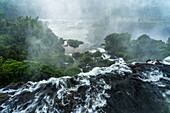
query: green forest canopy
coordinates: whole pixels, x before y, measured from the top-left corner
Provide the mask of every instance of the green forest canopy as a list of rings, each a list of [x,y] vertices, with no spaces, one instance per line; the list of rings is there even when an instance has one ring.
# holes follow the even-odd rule
[[[22,17],[20,10],[18,10],[17,6],[11,2],[0,2],[0,87],[4,87],[4,86],[14,82],[38,81],[43,79],[47,79],[51,77],[59,77],[67,75],[71,76],[77,74],[81,72],[80,67],[85,73],[95,67],[100,67],[109,66],[114,63],[114,61],[110,61],[101,57],[102,54],[98,51],[95,53],[86,52],[84,53],[73,53],[73,57],[65,55],[65,50],[63,47],[64,40],[58,37],[50,30],[46,24],[42,22],[38,18],[33,18],[28,16]],[[123,33],[119,34],[118,33],[114,33],[109,35],[105,37],[105,48],[108,53],[113,58],[119,57],[123,57],[127,62],[140,61],[145,61],[148,59],[162,59],[170,55],[170,37],[166,43],[160,40],[156,40],[152,39],[147,35],[145,34],[134,40],[131,40],[131,35],[127,33]],[[81,44],[83,44],[83,42],[76,40],[68,40],[68,44],[72,47],[77,48]],[[74,64],[74,60],[78,61],[77,65]]]
[[[123,57],[127,62],[127,60],[132,61],[145,61],[149,59],[162,59],[168,56],[170,56],[170,37],[166,43],[160,40],[155,40],[150,38],[148,35],[144,34],[137,38],[138,39],[131,40],[131,35],[127,33],[123,33],[119,34],[118,33],[114,33],[109,35],[105,37],[105,48],[112,57]]]

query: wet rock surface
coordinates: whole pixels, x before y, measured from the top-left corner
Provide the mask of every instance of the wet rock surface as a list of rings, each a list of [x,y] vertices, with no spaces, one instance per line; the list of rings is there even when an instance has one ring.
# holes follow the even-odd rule
[[[1,104],[8,100],[10,97],[8,93],[0,93],[0,104]]]
[[[20,82],[18,83],[12,83],[4,88],[3,90],[5,91],[6,90],[12,89],[16,90],[23,86],[25,83],[24,82]]]
[[[0,95],[0,110],[2,113],[11,112],[26,112],[30,113],[35,112],[52,112],[56,113],[59,112],[63,113],[78,112],[85,112],[89,113],[92,112],[96,112],[103,113],[101,112],[112,113],[168,113],[170,104],[168,103],[169,97],[167,93],[170,89],[170,84],[169,80],[170,72],[170,68],[168,65],[160,64],[138,63],[134,64],[122,64],[129,67],[130,72],[122,69],[122,65],[119,65],[114,69],[105,73],[99,74],[96,76],[76,76],[72,78],[53,78],[47,81],[43,81],[35,83],[29,83],[23,84],[21,83],[4,88]],[[10,93],[10,89],[14,89],[16,90]],[[112,66],[111,69],[116,67]]]
[[[170,69],[166,70],[164,67],[166,67],[166,68],[170,66],[165,66],[160,68],[156,65],[150,64],[141,63],[139,64],[133,65],[129,65],[129,67],[131,67],[133,73],[132,74],[128,74],[124,79],[120,80],[116,78],[115,79],[115,75],[112,75],[112,77],[106,79],[110,79],[106,81],[109,81],[105,83],[110,84],[114,84],[116,85],[112,85],[112,89],[111,90],[107,92],[110,96],[109,100],[108,98],[107,101],[107,106],[103,109],[108,113],[168,113],[169,111],[169,105],[166,101],[166,99],[162,94],[162,88],[161,88],[157,85],[153,83],[141,81],[138,77],[142,76],[141,74],[146,71],[151,71],[151,69],[155,69],[160,70],[164,69],[165,72],[169,71]],[[166,84],[169,85],[170,85],[170,83]],[[111,76],[110,73],[109,76]]]

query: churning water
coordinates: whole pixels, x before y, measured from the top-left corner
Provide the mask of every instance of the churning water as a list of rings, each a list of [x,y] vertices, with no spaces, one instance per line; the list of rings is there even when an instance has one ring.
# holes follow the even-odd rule
[[[99,113],[104,112],[111,113],[109,112],[118,113],[129,113],[127,112],[136,113],[140,113],[144,112],[149,113],[168,113],[169,109],[169,104],[170,91],[169,84],[170,80],[168,76],[155,64],[125,64],[121,58],[117,62],[109,67],[95,67],[92,71],[85,73],[81,73],[77,76],[73,77],[51,78],[49,80],[45,80],[37,82],[29,82],[24,85],[17,90],[7,89],[9,90],[1,89],[0,93],[5,94],[9,93],[10,98],[0,106],[2,109],[1,113],[6,113],[10,112],[17,113],[34,113],[32,112],[41,113],[50,113],[48,112],[57,113],[65,113],[69,112],[76,113]],[[134,106],[138,104],[142,107],[134,107]],[[133,105],[133,107],[127,107]],[[119,98],[122,97],[121,101]],[[163,66],[167,65],[161,64]],[[143,95],[140,94],[143,93]],[[116,101],[116,103],[113,102]],[[120,107],[120,109],[117,108]]]

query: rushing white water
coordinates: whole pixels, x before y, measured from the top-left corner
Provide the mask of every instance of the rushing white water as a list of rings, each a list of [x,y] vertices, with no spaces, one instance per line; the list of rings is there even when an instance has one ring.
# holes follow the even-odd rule
[[[164,77],[163,73],[161,73],[163,72],[157,69],[151,68],[151,70],[144,72],[142,72],[142,77],[144,77],[140,79],[146,82],[156,82],[160,80],[160,79]]]
[[[93,76],[97,76],[97,75],[109,73],[118,74],[121,76],[124,76],[126,72],[127,73],[132,73],[132,72],[128,66],[126,65],[124,64],[126,63],[119,62],[118,64],[118,62],[114,64],[109,67],[96,67],[91,71],[86,73],[82,73],[78,74],[81,76],[84,75],[89,76],[87,75]]]
[[[54,103],[55,99],[56,98],[62,101],[61,102],[62,106],[64,106],[68,105],[70,101],[67,97],[68,96],[72,93],[70,92],[76,92],[78,91],[80,87],[86,86],[87,87],[88,85],[88,90],[84,93],[86,93],[85,98],[86,98],[84,102],[85,102],[85,106],[77,105],[75,110],[73,111],[76,112],[83,112],[84,110],[87,112],[97,112],[96,108],[99,107],[103,107],[106,105],[106,101],[105,98],[109,98],[109,94],[105,93],[106,90],[110,89],[110,86],[106,84],[104,80],[102,78],[101,80],[96,82],[96,86],[91,86],[89,79],[90,76],[81,76],[74,80],[80,83],[79,84],[71,87],[69,87],[69,85],[67,81],[71,78],[70,77],[66,78],[50,78],[50,79],[46,81],[45,80],[38,82],[34,82],[36,83],[31,82],[27,83],[27,87],[29,88],[22,88],[16,91],[15,95],[11,96],[13,97],[17,97],[17,95],[21,95],[24,92],[36,92],[36,90],[40,90],[43,86],[47,86],[47,85],[51,84],[51,86],[56,88],[57,89],[53,92],[54,96],[50,97],[52,96],[44,95],[46,94],[45,91],[40,91],[36,93],[34,99],[32,100],[30,100],[30,104],[29,103],[29,101],[26,103],[25,104],[29,104],[24,110],[23,108],[22,110],[22,105],[17,107],[16,109],[13,109],[13,112],[16,113],[21,113],[30,112],[32,108],[38,104],[40,100],[45,101],[45,99],[47,103],[42,104],[44,105],[38,106],[35,110],[35,112],[40,112],[40,113],[49,111],[54,112],[63,112],[56,109],[50,110],[49,106],[54,106],[55,102]],[[8,105],[3,105],[0,107],[6,108],[1,112],[5,113],[9,111],[8,110],[10,106]],[[95,93],[96,92],[92,93],[94,94],[90,93],[92,87],[96,87],[98,89],[102,89],[101,91],[99,90]],[[73,98],[77,101],[81,101],[81,98],[76,96]],[[11,100],[9,100],[9,102],[18,101],[11,98]],[[8,90],[10,91],[8,92],[14,92],[12,91]],[[92,103],[92,104],[90,103],[91,101]],[[42,97],[43,95],[43,99]]]
[[[129,67],[128,67],[123,63],[116,63],[109,67],[97,67],[95,68],[91,71],[87,73],[81,73],[73,80],[78,83],[76,84],[78,85],[70,86],[70,83],[69,85],[71,79],[73,79],[74,78],[69,77],[55,78],[50,78],[49,80],[45,80],[38,82],[28,82],[25,87],[21,88],[17,90],[10,90],[2,91],[4,89],[1,89],[1,94],[2,93],[7,93],[15,92],[15,93],[8,102],[11,103],[14,101],[19,100],[15,98],[19,95],[22,95],[23,92],[27,92],[31,93],[36,92],[38,92],[34,94],[34,99],[31,100],[24,104],[29,104],[24,110],[23,107],[25,105],[21,105],[14,109],[13,110],[14,113],[18,113],[18,112],[22,113],[31,111],[31,109],[35,109],[35,112],[43,112],[50,111],[50,108],[46,106],[54,106],[55,104],[54,100],[56,98],[61,101],[62,106],[66,106],[72,101],[66,98],[72,94],[72,92],[78,92],[78,90],[82,87],[87,87],[87,90],[85,90],[85,99],[81,100],[80,96],[74,96],[75,101],[83,101],[85,104],[82,106],[81,104],[76,106],[76,108],[73,112],[79,113],[82,112],[89,112],[87,113],[95,112],[99,112],[103,111],[99,108],[105,107],[107,103],[105,98],[109,98],[109,95],[105,92],[111,88],[102,78],[98,80],[95,84],[91,84],[90,78],[94,76],[100,75],[108,73],[115,73],[119,74],[123,76],[125,71],[126,72],[131,73],[131,71]],[[54,94],[52,97],[47,95],[45,91],[41,88],[45,87],[44,88],[48,86],[49,85],[55,89],[53,93]],[[8,112],[10,105],[3,104],[0,107],[3,107],[3,113]],[[41,99],[44,101],[46,100],[46,103],[42,103],[44,104],[36,108],[33,107],[37,105]],[[54,109],[50,112],[63,112],[56,109]],[[91,90],[95,88],[97,92],[92,92]]]
[[[120,77],[124,77],[128,74],[131,74],[132,72],[131,68],[127,66],[123,59],[119,58],[121,59],[117,59],[117,62],[109,67],[97,67],[90,71],[91,72],[84,73],[80,73],[78,76],[72,77],[50,78],[49,80],[45,80],[38,82],[29,82],[27,83],[22,87],[16,90],[6,90],[2,89],[1,88],[0,93],[14,93],[8,101],[0,106],[0,107],[4,109],[0,112],[5,113],[11,112],[16,113],[25,113],[29,112],[43,113],[54,112],[59,113],[64,112],[62,108],[68,112],[77,113],[97,113],[104,112],[102,108],[103,108],[108,105],[107,104],[107,100],[111,96],[106,92],[112,89],[111,85],[106,82],[104,78],[100,78],[100,76],[110,74],[115,75],[119,75]],[[167,84],[165,84],[159,80],[162,78],[169,82],[169,78],[164,75],[162,71],[161,71],[157,68],[153,68],[151,65],[151,68],[149,68],[145,71],[142,72],[139,78],[140,80],[158,85],[160,87],[166,87]],[[170,90],[167,89],[166,92],[163,92],[164,97],[168,98],[169,92]],[[14,103],[18,103],[16,107],[12,107],[16,104]],[[69,108],[70,104],[73,108]],[[30,97],[25,96],[30,94]],[[73,109],[70,112],[69,109]]]
[[[166,57],[163,61],[164,64],[169,65],[170,65],[170,56],[168,57]]]

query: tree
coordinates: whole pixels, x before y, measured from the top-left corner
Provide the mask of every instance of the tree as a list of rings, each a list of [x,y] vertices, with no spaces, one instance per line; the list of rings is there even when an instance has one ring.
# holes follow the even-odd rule
[[[122,57],[127,54],[127,51],[130,44],[130,41],[131,35],[127,33],[122,33],[120,34],[115,33],[108,35],[107,37],[106,35],[105,41],[106,45],[105,43],[105,50],[107,50],[109,54],[113,55],[114,56]]]
[[[159,59],[163,57],[162,54],[164,48],[165,50],[165,43],[162,41],[151,39],[148,35],[144,34],[142,35],[138,38],[138,39],[134,41],[133,52],[133,53],[138,60],[141,61],[146,61],[148,59]]]
[[[80,45],[84,43],[84,42],[76,40],[69,39],[67,42],[69,46],[73,47],[74,48],[78,48],[79,46]]]
[[[10,83],[20,82],[35,81],[39,81],[45,79],[47,79],[51,77],[57,77],[64,76],[64,75],[61,71],[57,70],[48,65],[43,64],[43,65],[35,61],[18,61],[10,59],[4,61],[3,57],[0,57],[0,87],[4,87],[4,86],[9,84]]]
[[[122,33],[120,34],[114,33],[110,35],[108,35],[105,39],[105,48],[109,54],[113,57],[114,56],[118,57],[122,57],[126,60],[131,61],[145,61],[149,59],[162,59],[168,55],[169,55],[168,49],[168,45],[170,42],[170,37],[166,44],[162,41],[161,40],[157,40],[151,39],[148,35],[144,34],[139,37],[138,38],[134,40],[130,40],[131,35],[127,33]]]
[[[65,70],[65,74],[69,76],[73,76],[79,74],[81,72],[80,68],[76,67],[70,67]]]

